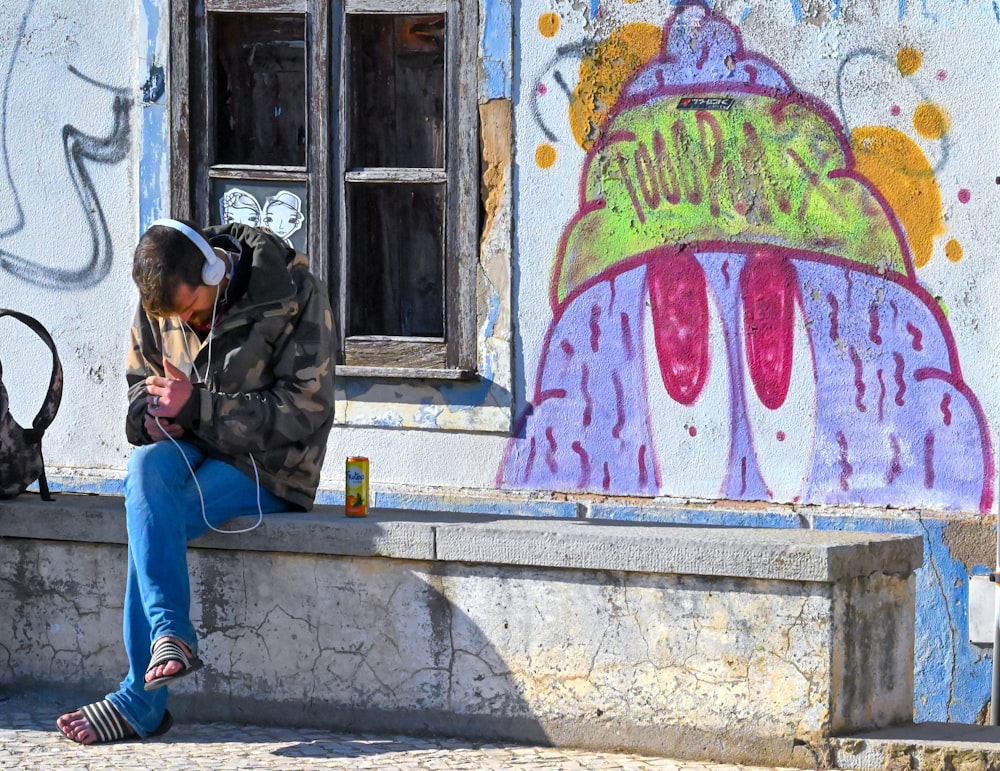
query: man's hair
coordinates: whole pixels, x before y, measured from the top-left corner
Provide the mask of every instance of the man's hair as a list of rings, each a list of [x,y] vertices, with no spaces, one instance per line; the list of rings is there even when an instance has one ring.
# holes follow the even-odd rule
[[[177,290],[182,284],[197,289],[202,283],[202,270],[206,260],[203,253],[185,234],[167,226],[158,225],[148,228],[140,239],[134,253],[132,275],[139,290],[143,308],[151,316],[166,316],[172,313]],[[205,235],[198,226],[186,220],[179,220],[199,233]]]

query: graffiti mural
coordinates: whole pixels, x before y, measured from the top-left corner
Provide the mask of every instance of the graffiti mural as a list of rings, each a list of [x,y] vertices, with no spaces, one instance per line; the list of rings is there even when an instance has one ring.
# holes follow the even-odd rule
[[[665,26],[659,51],[622,83],[606,115],[595,125],[573,127],[586,152],[577,207],[560,240],[550,290],[552,317],[539,362],[535,388],[498,472],[498,484],[505,487],[792,502],[936,507],[987,511],[992,506],[993,454],[981,406],[965,382],[945,312],[916,279],[913,251],[898,213],[861,169],[842,123],[830,107],[795,88],[775,62],[744,48],[738,27],[697,2],[678,5]]]

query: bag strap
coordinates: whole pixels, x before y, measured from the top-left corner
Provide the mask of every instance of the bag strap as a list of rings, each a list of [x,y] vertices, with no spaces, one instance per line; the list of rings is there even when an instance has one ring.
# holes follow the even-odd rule
[[[0,317],[9,316],[16,318],[34,331],[43,341],[51,351],[53,363],[51,376],[47,393],[42,405],[32,424],[32,430],[40,436],[48,427],[56,416],[61,400],[63,384],[63,372],[54,342],[45,327],[36,319],[26,314],[9,309],[0,308]],[[2,377],[2,366],[0,366],[0,377]]]

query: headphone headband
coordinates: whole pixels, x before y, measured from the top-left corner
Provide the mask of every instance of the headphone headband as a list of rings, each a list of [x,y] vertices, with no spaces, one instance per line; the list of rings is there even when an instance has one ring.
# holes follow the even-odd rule
[[[202,271],[202,280],[205,285],[215,286],[220,284],[226,273],[226,267],[225,262],[221,260],[209,243],[200,233],[184,223],[174,219],[164,218],[155,220],[149,227],[160,226],[171,228],[185,235],[199,250],[204,256],[206,263]]]

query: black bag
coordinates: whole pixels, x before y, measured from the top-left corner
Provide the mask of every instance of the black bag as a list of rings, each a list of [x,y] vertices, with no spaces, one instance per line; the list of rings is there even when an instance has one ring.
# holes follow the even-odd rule
[[[52,501],[47,483],[41,449],[42,436],[56,415],[62,397],[63,373],[54,343],[43,325],[32,317],[12,310],[0,308],[0,317],[10,316],[21,321],[39,335],[52,352],[53,366],[47,395],[30,429],[25,429],[18,425],[10,413],[8,395],[2,381],[2,364],[0,364],[0,498],[12,498],[24,491],[33,481],[38,480],[41,499]]]

